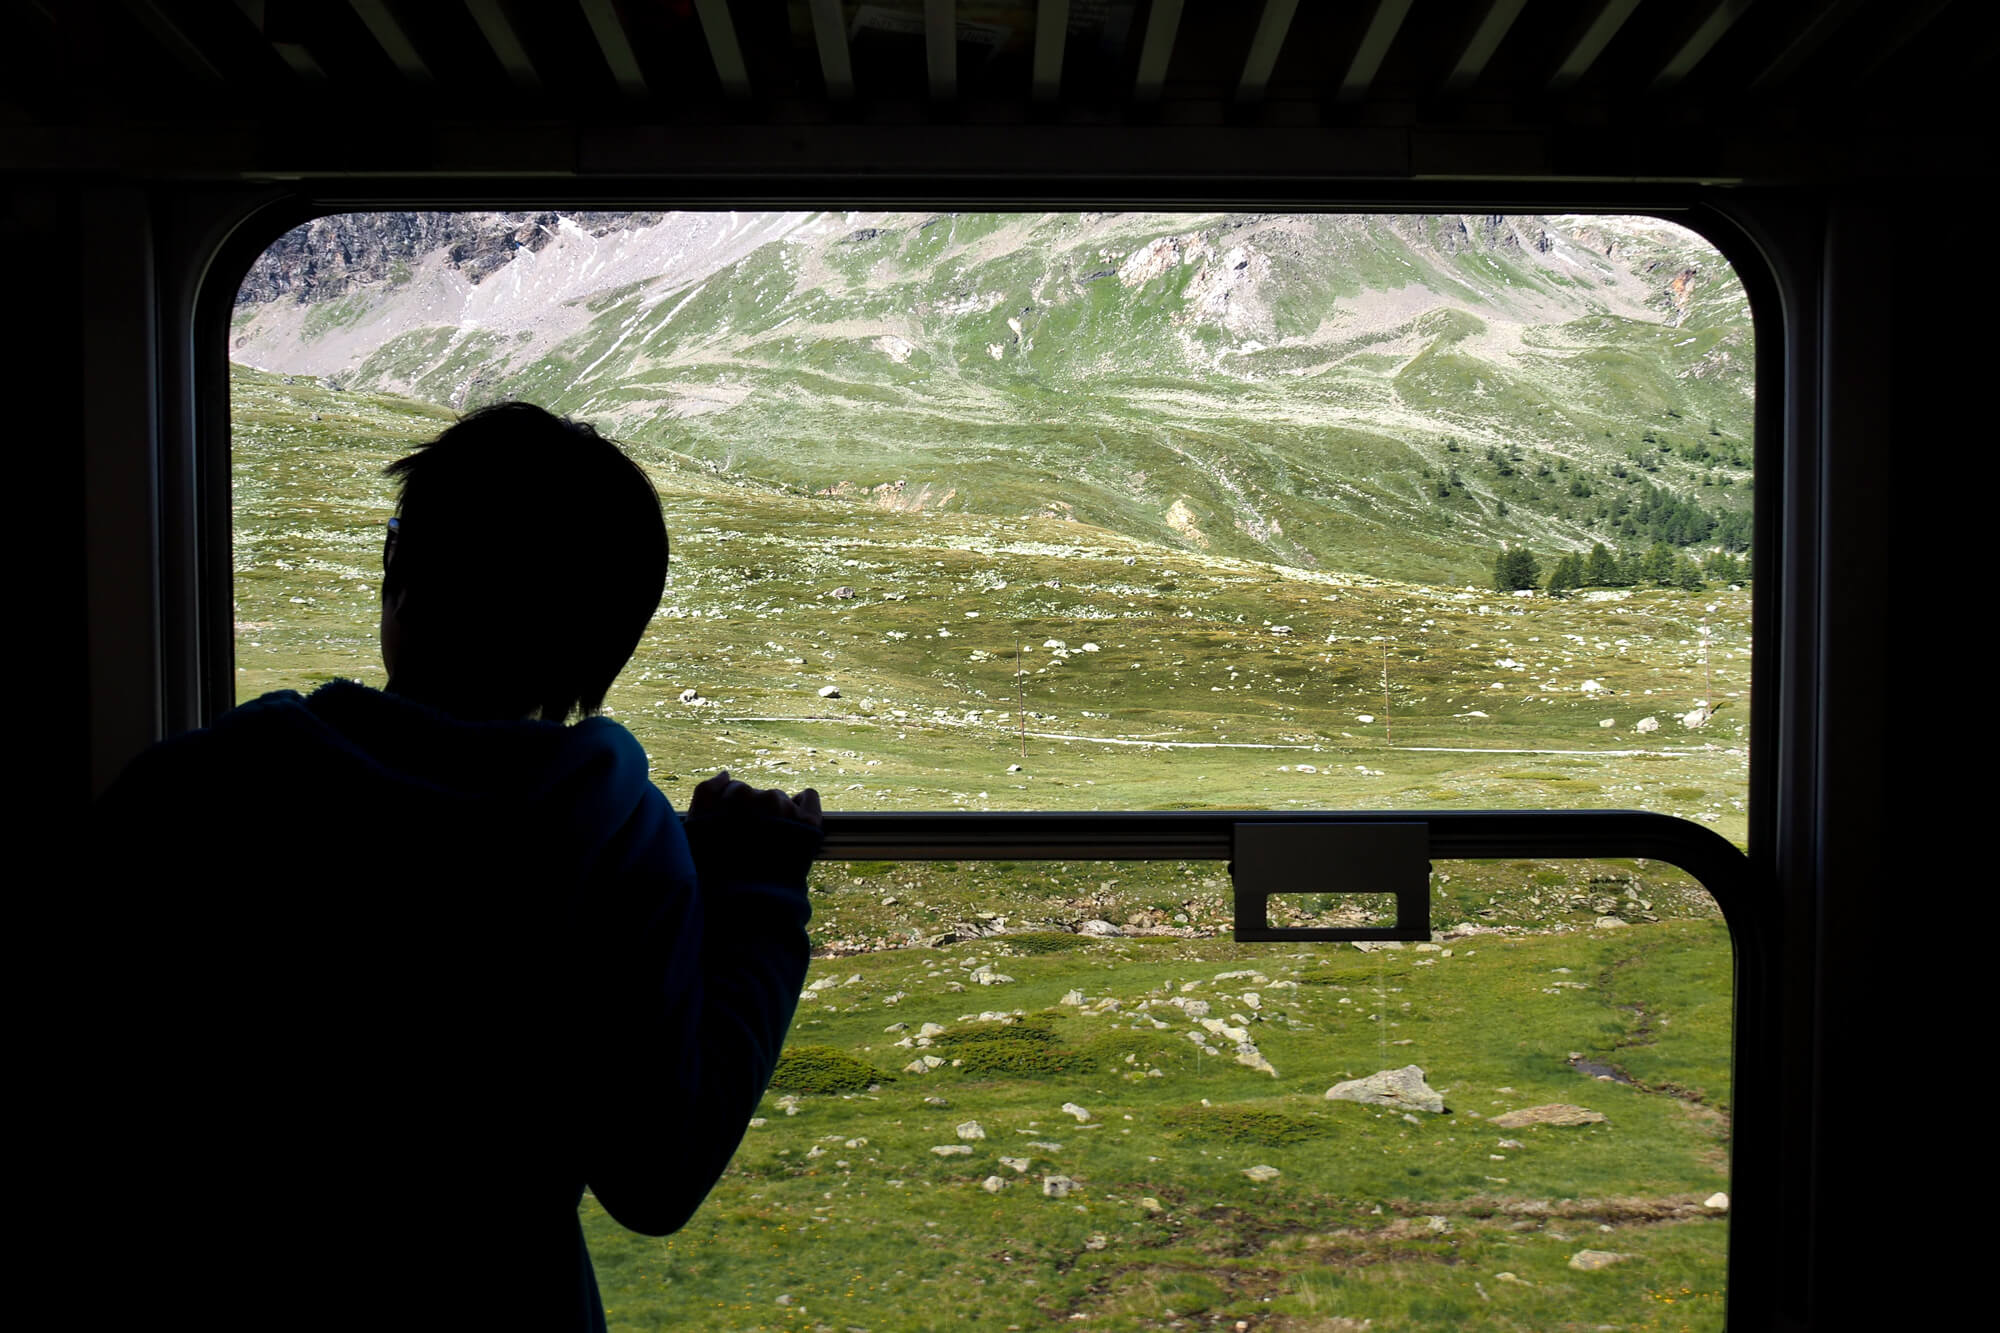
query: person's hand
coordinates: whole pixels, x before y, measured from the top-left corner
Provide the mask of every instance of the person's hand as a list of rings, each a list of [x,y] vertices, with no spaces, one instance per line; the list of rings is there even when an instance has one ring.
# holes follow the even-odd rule
[[[819,794],[811,787],[791,796],[778,789],[756,789],[744,782],[732,778],[726,769],[695,787],[689,806],[690,817],[766,816],[789,819],[817,828],[823,827]]]

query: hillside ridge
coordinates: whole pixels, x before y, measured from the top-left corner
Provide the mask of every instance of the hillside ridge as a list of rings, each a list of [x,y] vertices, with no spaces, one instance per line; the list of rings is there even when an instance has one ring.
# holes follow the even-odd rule
[[[1474,578],[1501,544],[1530,544],[1550,555],[1607,544],[1738,545],[1747,528],[1754,368],[1746,297],[1724,258],[1698,235],[1657,218],[1505,215],[795,213],[371,214],[321,219],[285,236],[245,275],[232,334],[232,358],[257,368],[408,395],[457,410],[521,396],[747,482],[875,506],[1069,517],[1179,548],[1428,581]],[[1700,513],[1703,521],[1667,526],[1646,517],[1666,502]]]

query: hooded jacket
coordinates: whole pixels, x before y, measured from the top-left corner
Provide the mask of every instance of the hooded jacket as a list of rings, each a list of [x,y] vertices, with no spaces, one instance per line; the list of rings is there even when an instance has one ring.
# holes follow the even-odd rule
[[[588,1329],[606,1326],[577,1212],[586,1189],[623,1226],[654,1236],[681,1228],[723,1171],[769,1081],[800,993],[808,959],[806,877],[820,834],[796,821],[751,817],[682,821],[649,778],[644,750],[619,723],[469,722],[348,681],[310,694],[271,693],[141,755],[99,801],[93,831],[100,895],[118,926],[112,965],[132,998],[113,1040],[114,1085],[133,1111],[109,1184],[140,1204],[159,1247],[157,1312],[183,1309],[204,1325]]]

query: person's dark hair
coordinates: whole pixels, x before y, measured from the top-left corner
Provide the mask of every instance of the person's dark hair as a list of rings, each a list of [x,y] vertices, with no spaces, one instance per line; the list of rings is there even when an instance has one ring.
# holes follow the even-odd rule
[[[632,655],[659,604],[666,580],[668,541],[659,498],[640,467],[589,425],[561,418],[528,403],[509,402],[477,410],[384,470],[399,483],[395,552],[384,579],[384,598],[403,595],[397,675],[416,694],[494,718],[534,716],[557,722],[597,713],[613,680]]]

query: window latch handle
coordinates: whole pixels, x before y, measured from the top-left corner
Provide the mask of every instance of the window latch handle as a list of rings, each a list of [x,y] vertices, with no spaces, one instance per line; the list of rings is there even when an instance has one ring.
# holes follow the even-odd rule
[[[1430,938],[1429,826],[1424,822],[1327,823],[1241,822],[1233,825],[1231,872],[1234,889],[1234,937],[1238,942],[1403,940],[1426,941]],[[1397,906],[1395,923],[1389,926],[1333,927],[1273,926],[1269,919],[1269,899],[1274,895],[1331,894],[1394,894]]]

